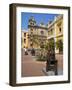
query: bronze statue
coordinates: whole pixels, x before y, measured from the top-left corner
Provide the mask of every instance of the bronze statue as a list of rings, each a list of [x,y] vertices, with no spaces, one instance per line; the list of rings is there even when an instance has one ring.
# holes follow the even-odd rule
[[[57,71],[57,60],[55,58],[55,54],[54,50],[48,49],[48,51],[46,57],[46,69],[47,73],[49,71],[54,71],[56,76],[58,74]]]

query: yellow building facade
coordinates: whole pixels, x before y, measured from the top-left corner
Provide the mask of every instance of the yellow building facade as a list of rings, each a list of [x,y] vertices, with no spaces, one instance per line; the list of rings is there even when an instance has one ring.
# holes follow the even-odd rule
[[[63,46],[62,47],[63,43],[63,15],[61,15],[56,18],[55,28],[56,32],[55,30],[56,34],[56,42],[59,42],[59,40],[62,44],[62,46],[61,44],[62,48]],[[56,49],[56,53],[61,52],[64,50]]]
[[[59,16],[61,17],[57,17],[57,22],[55,24],[55,28],[56,36],[56,40],[63,40],[63,16]]]
[[[52,22],[48,24],[48,41],[52,39],[54,40],[55,44],[55,52],[58,53],[61,51],[59,48],[58,49],[56,43],[60,41],[61,42],[63,43],[63,15],[58,15],[60,16],[55,17],[54,21],[52,21]]]
[[[22,31],[21,36],[22,39],[21,40],[22,44],[21,42],[22,45],[22,48],[28,48],[28,32],[26,31]]]

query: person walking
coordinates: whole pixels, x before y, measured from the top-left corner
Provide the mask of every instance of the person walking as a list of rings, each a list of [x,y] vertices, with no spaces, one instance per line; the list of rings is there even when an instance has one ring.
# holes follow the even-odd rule
[[[25,54],[26,55],[28,55],[27,48],[24,48]]]

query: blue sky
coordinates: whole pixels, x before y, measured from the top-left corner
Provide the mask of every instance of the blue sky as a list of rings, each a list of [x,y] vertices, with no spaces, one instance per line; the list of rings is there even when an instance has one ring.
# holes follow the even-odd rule
[[[38,25],[42,22],[46,25],[49,21],[53,20],[56,15],[57,17],[57,14],[50,14],[46,13],[48,14],[38,13],[31,13],[21,12],[21,29],[24,30],[28,30],[28,22],[31,16],[33,16],[35,18],[36,22],[37,26]]]

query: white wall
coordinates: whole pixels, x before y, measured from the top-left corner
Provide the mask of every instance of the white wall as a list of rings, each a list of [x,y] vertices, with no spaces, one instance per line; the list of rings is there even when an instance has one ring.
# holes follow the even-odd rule
[[[8,85],[9,77],[9,4],[12,3],[25,3],[29,4],[27,3],[31,4],[29,3],[34,4],[32,3],[36,4],[40,4],[53,5],[61,5],[66,6],[72,6],[72,0],[0,0],[0,90],[38,90],[36,89],[41,90],[45,90],[43,89],[48,90],[60,90],[58,89],[65,90],[71,90],[72,88],[72,82],[70,84],[64,84],[50,85],[35,86],[31,86],[25,87],[27,86],[23,87],[25,86],[19,87],[12,87]],[[71,18],[72,16],[72,12],[71,13]],[[72,11],[72,7],[71,7],[71,11]],[[72,80],[72,79],[71,77],[71,82]],[[71,74],[72,76],[72,71]],[[72,30],[72,27],[71,28]],[[72,39],[72,36],[71,37]],[[72,45],[72,42],[71,43]],[[72,48],[71,49],[72,51]],[[72,62],[71,63],[72,65]],[[72,66],[71,67],[72,69]]]

